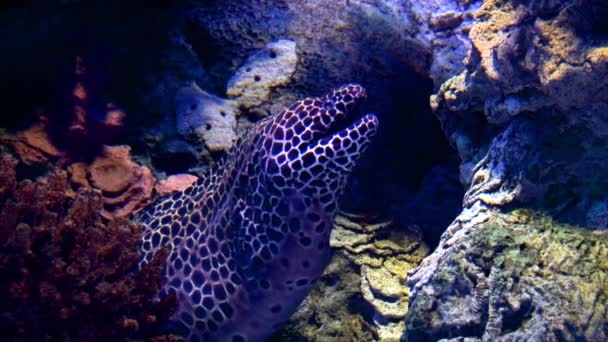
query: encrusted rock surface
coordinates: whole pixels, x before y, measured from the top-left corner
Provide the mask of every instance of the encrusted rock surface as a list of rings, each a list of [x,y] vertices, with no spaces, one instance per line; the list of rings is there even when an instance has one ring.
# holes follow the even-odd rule
[[[337,216],[332,233],[330,245],[335,249],[335,255],[315,288],[286,326],[275,338],[293,341],[298,336],[302,336],[311,341],[327,341],[331,340],[350,341],[391,341],[398,340],[404,328],[404,319],[408,311],[409,291],[405,284],[406,276],[409,270],[416,266],[429,251],[417,229],[402,229],[393,223],[370,215],[358,215],[342,213]]]
[[[424,281],[425,285],[418,287],[407,320],[406,336],[408,341],[435,340],[444,338],[465,337],[477,340],[578,340],[600,341],[608,339],[608,234],[600,234],[581,228],[562,225],[544,216],[522,210],[506,214],[491,212],[476,216],[478,221],[465,221],[464,216],[449,229],[452,234],[464,236],[450,238],[450,245],[443,248],[434,270]],[[424,266],[418,273],[425,272]]]
[[[608,155],[604,147],[608,142],[607,118],[608,100],[608,41],[603,19],[608,12],[607,4],[596,1],[536,1],[529,3],[493,0],[478,2],[467,35],[462,36],[469,42],[461,71],[437,84],[437,93],[431,97],[431,105],[452,145],[456,148],[461,159],[461,181],[468,186],[461,213],[442,236],[438,248],[418,266],[407,280],[412,292],[404,339],[411,341],[432,339],[535,340],[602,340],[606,338],[608,324],[606,263],[605,201],[608,195],[608,187],[603,177],[608,171]],[[513,211],[514,208],[529,208],[550,215],[552,219],[525,211]],[[565,223],[583,226],[576,228]]]

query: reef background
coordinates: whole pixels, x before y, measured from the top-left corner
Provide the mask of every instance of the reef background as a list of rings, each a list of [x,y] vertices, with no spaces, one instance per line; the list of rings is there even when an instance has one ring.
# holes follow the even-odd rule
[[[365,110],[375,112],[382,123],[378,138],[352,178],[331,240],[336,256],[316,289],[276,339],[281,340],[346,340],[527,339],[604,340],[608,338],[608,246],[608,184],[604,179],[608,166],[608,5],[602,0],[504,0],[238,1],[149,2],[145,8],[132,3],[84,1],[37,1],[0,5],[0,34],[4,47],[0,65],[3,113],[0,117],[2,150],[20,158],[18,166],[8,157],[2,157],[2,173],[11,175],[1,190],[4,208],[24,200],[23,189],[29,187],[58,203],[55,221],[83,201],[90,204],[91,223],[113,242],[115,230],[137,231],[127,218],[158,196],[184,187],[225,152],[243,129],[299,98],[317,95],[346,82],[361,82],[368,90],[369,100]],[[29,240],[19,236],[36,233],[35,227],[55,227],[60,237],[64,228],[42,221],[30,222],[21,217],[3,228],[6,257],[19,258]],[[48,174],[46,182],[57,187],[53,192],[28,180]],[[44,204],[28,204],[35,218],[47,210]]]

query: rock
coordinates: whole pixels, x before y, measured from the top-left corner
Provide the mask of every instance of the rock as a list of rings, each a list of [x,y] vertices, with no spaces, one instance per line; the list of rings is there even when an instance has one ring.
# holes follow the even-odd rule
[[[183,136],[187,138],[193,138],[197,141],[203,142],[210,151],[226,151],[230,148],[237,137],[235,133],[236,125],[236,117],[238,112],[233,101],[222,99],[206,92],[202,90],[193,82],[191,85],[180,89],[176,94],[175,101],[177,128],[178,132]]]
[[[608,170],[608,153],[599,147],[608,144],[607,116],[608,102],[608,57],[599,19],[606,10],[599,2],[545,1],[526,5],[499,1],[485,0],[477,10],[470,23],[468,50],[460,72],[445,79],[431,98],[431,105],[452,145],[457,148],[461,159],[461,178],[468,189],[465,194],[461,213],[442,235],[437,249],[409,274],[410,306],[404,333],[407,340],[463,339],[494,340],[582,339],[591,340],[606,339],[607,310],[605,261],[606,257],[605,208],[608,186],[602,179]],[[548,214],[552,219],[525,211],[513,211],[514,208],[526,208]]]
[[[608,227],[608,204],[605,200],[603,201],[598,201],[593,204],[588,211],[586,217],[586,225],[588,226],[606,230]]]
[[[297,46],[297,67],[289,82],[298,86],[275,90],[271,95],[271,103],[279,101],[284,105],[301,96],[309,96],[311,92],[322,92],[339,84],[361,80],[366,80],[366,87],[371,89],[386,81],[386,77],[395,76],[394,67],[402,63],[422,72],[428,68],[430,45],[415,38],[420,26],[411,9],[413,5],[392,0],[370,1],[353,0],[332,2],[315,0],[295,1],[256,1],[221,2],[199,8],[192,12],[196,30],[204,33],[201,40],[189,39],[193,47],[212,44],[218,47],[216,54],[222,57],[220,64],[223,70],[219,71],[217,66],[211,67],[230,79],[235,66],[247,64],[259,49],[264,49],[259,53],[263,56],[268,44],[275,44],[287,39]],[[245,71],[242,67],[237,73]]]
[[[262,49],[251,56],[240,69],[239,68],[228,82],[226,94],[237,102],[239,106],[246,109],[259,105],[268,100],[272,88],[288,84],[296,69],[298,58],[296,51],[296,42],[289,40],[280,40],[275,42],[269,43]]]
[[[459,336],[487,340],[606,340],[606,325],[608,309],[608,233],[598,234],[585,229],[560,224],[544,216],[523,210],[507,214],[492,212],[485,214],[485,221],[469,221],[463,216],[448,229],[450,237],[445,240],[439,255],[434,254],[433,260],[435,271],[427,274],[423,280],[420,276],[429,265],[426,260],[415,277],[410,278],[410,284],[415,284],[416,294],[411,304],[405,332],[408,341],[441,339]]]
[[[196,165],[200,154],[197,149],[187,142],[181,139],[167,139],[162,142],[154,152],[155,152],[152,156],[152,162],[154,166],[161,169],[169,174],[185,172]]]
[[[158,195],[162,197],[172,193],[182,191],[184,190],[198,180],[198,177],[188,174],[176,174],[168,177],[164,180],[160,181],[155,185],[155,189]]]

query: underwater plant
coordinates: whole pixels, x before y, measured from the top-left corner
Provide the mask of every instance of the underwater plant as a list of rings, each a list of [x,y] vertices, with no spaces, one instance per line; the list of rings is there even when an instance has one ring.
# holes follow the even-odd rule
[[[170,296],[158,301],[157,294],[161,286],[161,270],[167,253],[162,251],[148,264],[137,272],[132,272],[140,256],[136,246],[141,236],[141,226],[122,217],[109,221],[102,218],[103,203],[100,191],[81,186],[73,199],[69,197],[70,187],[66,171],[55,171],[36,181],[27,180],[17,181],[17,160],[6,154],[0,156],[0,285],[0,335],[9,340],[70,340],[85,341],[127,339],[177,340],[175,336],[153,337],[154,329],[172,313],[175,299]]]

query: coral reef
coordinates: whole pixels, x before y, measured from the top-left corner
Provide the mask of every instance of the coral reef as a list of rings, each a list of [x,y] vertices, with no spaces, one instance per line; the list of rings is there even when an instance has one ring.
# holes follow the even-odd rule
[[[99,191],[82,187],[73,200],[68,197],[69,188],[67,172],[56,172],[34,182],[26,180],[17,183],[15,168],[18,162],[6,154],[0,158],[0,208],[0,281],[1,313],[0,328],[5,339],[18,340],[78,340],[143,339],[152,337],[154,329],[170,315],[174,306],[174,298],[168,297],[160,302],[156,298],[161,285],[161,270],[166,254],[160,253],[155,260],[139,272],[131,272],[140,257],[136,247],[141,235],[141,226],[121,218],[106,223],[101,215],[103,204]],[[169,336],[155,338],[159,340],[176,340]]]
[[[99,154],[90,162],[78,161],[74,162],[63,150],[59,150],[51,141],[44,127],[46,121],[41,121],[14,136],[4,135],[0,137],[0,142],[8,143],[19,156],[20,160],[27,165],[46,165],[58,169],[67,169],[70,182],[75,190],[80,187],[91,187],[102,191],[104,207],[102,214],[105,218],[126,217],[144,207],[152,197],[156,180],[148,167],[139,165],[132,161],[129,146],[102,146]],[[71,197],[76,194],[72,190]]]
[[[275,338],[283,338],[288,341],[294,340],[294,336],[302,336],[311,341],[343,340],[347,341],[391,341],[398,340],[404,328],[404,319],[408,311],[409,291],[405,283],[407,272],[419,264],[429,251],[417,229],[404,229],[395,225],[391,220],[387,221],[373,215],[365,214],[350,214],[342,212],[336,217],[330,243],[335,252],[330,264],[311,293],[285,327]]]
[[[437,265],[437,270],[430,275],[423,286],[417,288],[416,300],[412,302],[405,332],[408,341],[431,340],[461,336],[477,340],[606,340],[608,329],[608,235],[594,233],[584,229],[561,225],[544,216],[522,210],[507,214],[489,213],[477,216],[477,222],[463,221],[455,224],[449,231],[454,232],[455,226],[467,232],[466,238],[453,239],[453,243],[443,249]]]

